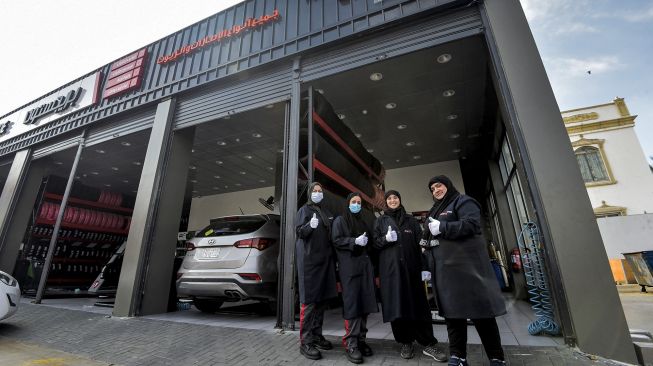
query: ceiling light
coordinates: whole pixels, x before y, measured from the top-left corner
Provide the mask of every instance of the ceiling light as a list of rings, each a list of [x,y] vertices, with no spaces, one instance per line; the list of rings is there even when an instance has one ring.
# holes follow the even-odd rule
[[[218,190],[221,188],[217,187],[212,187],[213,190]]]
[[[223,161],[217,160],[215,163],[219,165],[222,165],[223,163]]]
[[[344,120],[346,117],[347,116],[341,113],[340,114],[339,112],[338,117],[340,120]]]
[[[420,155],[416,155],[412,157],[414,158],[412,159],[416,160],[421,159],[421,156]]]
[[[99,175],[99,172],[94,172],[96,171],[90,173],[93,175]]]
[[[246,175],[246,172],[244,171],[240,171],[239,174],[244,175]]]
[[[272,167],[268,167],[266,168],[270,171],[273,171],[275,169]]]
[[[258,133],[254,133],[253,132],[252,137],[257,138],[261,138],[262,136],[262,135]]]
[[[385,106],[386,109],[395,109],[397,106],[397,104],[392,102],[388,103]]]
[[[462,156],[461,158],[462,160],[466,160],[468,158],[466,156]]]
[[[283,153],[284,151],[284,149],[278,149],[277,152],[279,153]]]
[[[241,184],[240,183],[236,183],[233,185],[237,186],[241,186]]]
[[[455,152],[453,153],[460,153],[462,150],[458,148],[451,151]]]
[[[454,114],[451,114],[446,117],[448,121],[449,120],[454,120],[458,118],[458,115]]]
[[[191,170],[196,170],[196,166],[190,165],[189,168]]]
[[[240,142],[240,138],[235,138],[236,143],[237,142]]]
[[[127,180],[122,180],[123,183],[129,183],[129,181]]]
[[[191,180],[192,183],[197,183],[197,180]]]
[[[103,185],[106,187],[111,187],[111,184],[107,184],[109,183]]]
[[[437,57],[437,62],[443,64],[449,62],[452,58],[453,57],[449,54],[445,53]]]
[[[120,169],[117,167],[112,167],[110,168],[114,171],[118,171]]]
[[[400,162],[400,159],[398,159],[394,160],[398,163]]]
[[[445,97],[450,97],[454,95],[455,95],[455,90],[451,89],[447,90],[446,90],[441,94]]]
[[[370,153],[373,153],[374,151],[374,149],[369,148],[366,150]]]
[[[216,143],[220,146],[225,146],[227,143],[224,141],[219,141]]]
[[[230,187],[228,185],[224,185],[224,188],[227,189]]]
[[[405,145],[409,147],[413,146],[417,143],[410,141],[412,142],[407,142]]]
[[[195,149],[192,149],[191,152],[194,153],[195,153]]]
[[[194,190],[193,189],[192,193],[198,193],[198,191]]]
[[[470,139],[472,138],[475,138],[480,136],[480,134],[476,133],[472,134],[470,134],[466,137]]]
[[[225,116],[222,118],[226,120],[230,119],[230,116]]]
[[[55,161],[54,164],[57,165],[61,165],[64,164],[60,161]]]
[[[105,152],[105,151],[100,149],[96,149],[95,151],[100,154],[104,154]]]
[[[131,164],[135,165],[140,166],[142,163],[138,161],[135,161]]]
[[[402,130],[406,129],[407,127],[407,125],[403,124],[399,124],[401,125],[397,125],[397,129]]]
[[[217,179],[221,179],[221,176],[217,175],[212,176]]]
[[[370,80],[375,81],[379,81],[383,79],[383,75],[380,73],[372,73],[370,76]]]
[[[260,183],[264,183],[267,182],[263,179],[259,180]]]
[[[321,94],[325,94],[324,93],[323,89],[316,88],[315,90],[319,93]]]
[[[253,157],[250,155],[246,155],[243,157],[249,160],[251,160]]]
[[[125,146],[131,146],[131,143],[125,141],[120,143],[122,144],[120,145]]]
[[[358,138],[361,138],[362,136],[362,134],[358,133],[357,133],[354,135]]]
[[[264,107],[267,109],[269,109],[274,108],[274,104],[269,104]]]
[[[75,179],[80,179],[80,176],[75,176]]]
[[[449,137],[452,139],[456,139],[460,137],[460,134],[454,133],[455,134],[451,134]]]
[[[368,113],[368,111],[367,110],[363,110],[360,112],[364,115],[367,115]]]

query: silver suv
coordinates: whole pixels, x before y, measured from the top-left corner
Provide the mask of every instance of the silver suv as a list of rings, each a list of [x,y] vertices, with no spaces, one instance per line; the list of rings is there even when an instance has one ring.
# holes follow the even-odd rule
[[[277,264],[279,248],[280,219],[278,215],[263,214],[259,215],[243,215],[223,217],[211,220],[210,225],[196,233],[195,237],[186,243],[187,252],[177,275],[176,287],[178,296],[193,298],[195,307],[204,312],[216,312],[225,301],[235,301],[251,299],[267,302],[274,306],[277,293]]]

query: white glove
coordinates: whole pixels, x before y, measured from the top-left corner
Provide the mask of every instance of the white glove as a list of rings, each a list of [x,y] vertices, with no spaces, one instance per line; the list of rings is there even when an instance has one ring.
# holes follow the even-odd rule
[[[422,271],[421,274],[422,281],[424,281],[431,280],[431,272],[427,271]]]
[[[318,217],[317,219],[315,212],[309,222],[310,227],[314,229],[318,227],[319,222]]]
[[[430,246],[427,240],[423,239],[422,238],[419,242],[419,245],[424,248],[429,248]]]
[[[431,217],[429,217],[429,221],[430,221],[428,225],[430,231],[433,236],[436,236],[440,234],[440,221],[435,219]]]
[[[355,244],[361,246],[366,246],[368,242],[368,239],[366,235],[366,232],[364,232],[364,233],[355,239]]]
[[[385,237],[387,242],[393,242],[397,241],[397,235],[396,231],[392,230],[391,226],[388,226],[388,230]]]

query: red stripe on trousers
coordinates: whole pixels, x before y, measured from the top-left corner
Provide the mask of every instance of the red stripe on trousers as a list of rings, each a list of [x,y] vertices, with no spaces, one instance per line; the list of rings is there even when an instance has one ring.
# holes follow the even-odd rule
[[[302,333],[303,328],[303,324],[305,320],[305,310],[306,306],[305,304],[301,304],[300,313],[300,330],[299,334],[300,340],[300,344],[303,344],[303,331]]]
[[[346,337],[349,336],[351,329],[350,329],[348,320],[344,320],[345,326],[345,334],[342,339],[342,343],[345,348],[347,347],[346,341]]]

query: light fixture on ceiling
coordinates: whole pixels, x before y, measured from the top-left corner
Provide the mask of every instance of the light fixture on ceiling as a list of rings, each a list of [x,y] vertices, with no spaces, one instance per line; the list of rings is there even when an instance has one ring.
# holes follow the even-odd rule
[[[475,138],[480,136],[480,134],[478,133],[473,133],[475,134],[470,134],[466,137],[469,139]]]
[[[195,149],[192,149],[191,152],[194,153],[195,153]]]
[[[212,176],[216,179],[221,179],[221,176],[217,175]]]
[[[127,180],[122,180],[123,183],[129,183],[129,181]]]
[[[224,185],[224,188],[227,189],[230,187],[228,185]]]
[[[380,73],[372,73],[369,78],[373,81],[379,81],[383,79],[383,75]]]
[[[257,138],[261,138],[262,136],[262,135],[258,133],[254,133],[253,132],[252,137]]]
[[[456,139],[460,137],[460,134],[454,133],[449,136],[452,139]]]
[[[397,125],[397,129],[402,130],[406,129],[407,127],[407,125],[405,124],[399,124],[401,125]]]
[[[194,190],[193,189],[192,193],[198,193],[198,191]]]
[[[197,167],[193,165],[190,165],[189,168],[191,170],[196,170]]]
[[[245,155],[244,158],[250,160],[253,158],[251,155]]]
[[[389,102],[391,103],[387,103],[385,106],[386,109],[395,109],[397,106],[397,104],[393,102]]]
[[[219,141],[218,140],[217,145],[221,146],[225,146],[227,143],[224,141]]]
[[[446,53],[438,56],[436,60],[437,60],[438,63],[443,64],[448,62],[451,61],[452,57],[451,54]]]
[[[373,153],[374,151],[374,149],[369,148],[366,150],[370,153]]]
[[[80,176],[75,176],[75,179],[80,179]]]
[[[344,120],[346,117],[347,116],[341,113],[340,114],[339,112],[338,117],[340,120]]]
[[[120,170],[119,169],[118,167],[111,167],[111,170],[116,171]]]
[[[239,174],[244,175],[248,174],[244,171],[239,171]]]
[[[284,149],[277,149],[278,154],[279,153],[283,153],[284,151]]]
[[[367,115],[368,113],[368,111],[364,109],[365,110],[363,110],[360,112],[364,115]]]
[[[227,120],[231,118],[231,117],[227,115],[228,116],[224,116],[223,119]]]
[[[458,118],[458,115],[456,114],[451,114],[446,117],[448,121],[449,120],[454,120]]]
[[[95,172],[91,172],[92,175],[99,175],[99,172],[93,171]]]
[[[105,152],[106,151],[99,149],[97,149],[94,151],[100,154],[104,154]]]
[[[318,93],[323,94],[324,94],[324,90],[322,89],[317,88],[315,89]]]
[[[213,190],[218,190],[221,188],[217,187],[212,187]]]
[[[55,161],[54,164],[57,165],[61,165],[64,164],[60,161]]]
[[[131,146],[131,143],[125,141],[121,142],[122,147],[123,146],[127,146],[125,147],[130,146]]]
[[[274,104],[269,104],[264,107],[267,109],[269,109],[274,108]]]
[[[416,143],[411,141],[409,143],[408,141],[405,145],[408,147],[411,147],[415,145]]]
[[[196,183],[199,181],[195,180],[191,180],[192,183]]]
[[[223,163],[224,162],[220,160],[216,160],[215,163],[218,165],[222,165]]]
[[[134,161],[133,163],[132,161],[132,164],[138,166],[142,165],[142,163],[138,161]]]
[[[401,160],[400,159],[396,159],[395,162],[399,163]]]
[[[236,186],[242,186],[242,184],[238,183],[233,184]]]
[[[420,155],[414,155],[413,158],[414,160],[418,160],[422,158],[421,157]]]
[[[357,133],[354,135],[358,138],[361,138],[362,136],[362,134],[358,133]]]
[[[466,156],[462,156],[461,158],[462,160],[466,160],[468,158]]]
[[[272,171],[275,169],[272,167],[267,167],[267,170]]]
[[[240,142],[240,138],[235,138],[235,142]]]
[[[111,187],[111,184],[107,184],[109,183],[103,185],[106,187]]]
[[[447,89],[449,90],[446,90],[441,94],[445,97],[453,97],[451,96],[455,95],[455,90],[451,89]]]
[[[451,151],[455,153],[460,153],[462,150],[458,148]]]
[[[260,183],[264,183],[267,182],[263,179],[259,180]]]

